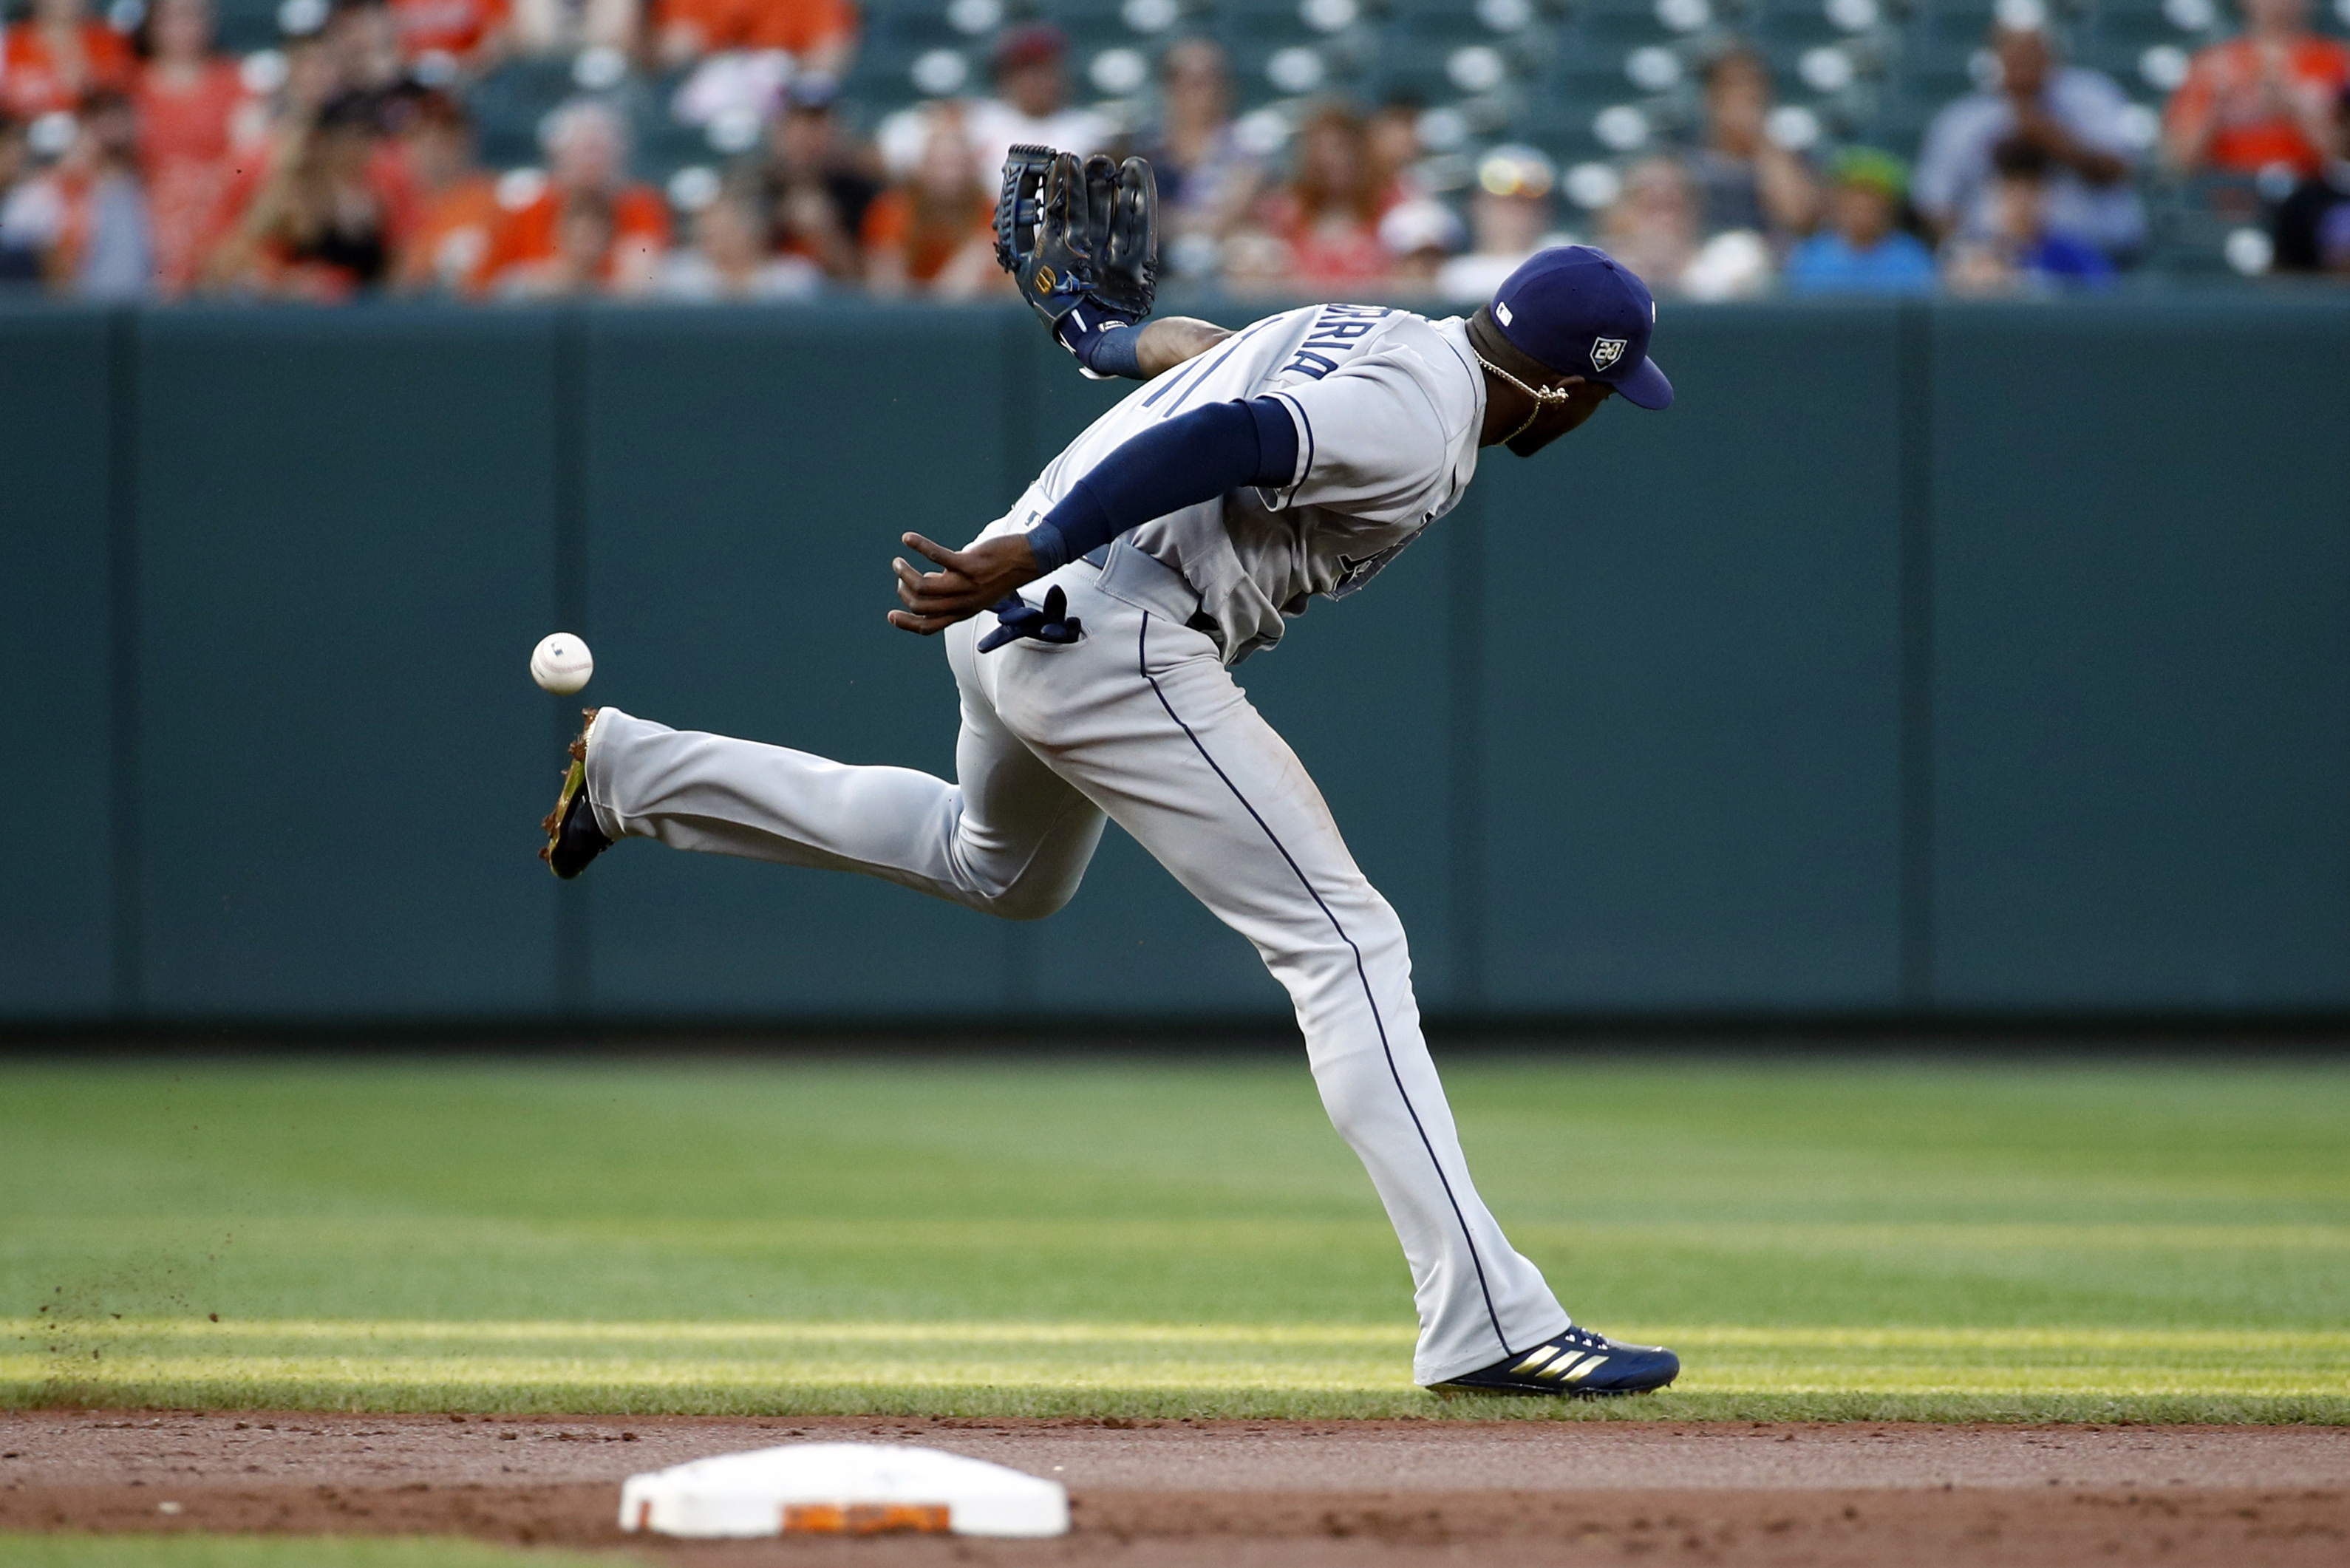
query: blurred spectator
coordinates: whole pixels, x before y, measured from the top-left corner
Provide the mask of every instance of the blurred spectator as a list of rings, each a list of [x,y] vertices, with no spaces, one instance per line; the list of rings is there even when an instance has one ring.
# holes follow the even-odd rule
[[[1284,241],[1252,223],[1244,223],[1232,231],[1220,248],[1221,284],[1229,291],[1246,296],[1273,295],[1295,291],[1290,270],[1290,249]]]
[[[43,279],[47,248],[53,239],[53,225],[44,224],[27,140],[24,124],[0,110],[0,287],[39,284]]]
[[[2016,135],[1996,144],[1991,157],[1995,172],[1992,222],[1985,236],[1953,241],[1947,260],[1950,286],[1962,293],[1989,294],[2110,285],[2114,275],[2113,264],[2095,247],[2054,229],[2050,221],[2052,175],[2058,165],[2045,146],[2037,140]]]
[[[128,91],[132,86],[135,67],[130,47],[121,35],[86,16],[84,0],[33,0],[30,17],[8,27],[0,38],[0,109],[25,121],[47,113],[75,109],[88,94],[99,91]]]
[[[2200,50],[2166,112],[2166,136],[2171,160],[2182,171],[2215,170],[2254,174],[2273,164],[2285,164],[2303,175],[2314,174],[2322,165],[2333,98],[2350,83],[2350,47],[2314,34],[2307,27],[2307,0],[2240,0],[2247,26],[2243,36]]]
[[[787,89],[785,110],[770,125],[767,160],[763,172],[772,250],[811,260],[829,277],[848,282],[861,276],[862,260],[858,240],[867,213],[879,191],[877,162],[869,151],[854,144],[841,124],[832,84],[814,78],[798,79]]]
[[[1938,278],[1931,252],[1918,238],[1897,226],[1908,182],[1908,169],[1896,156],[1872,147],[1847,147],[1835,161],[1825,228],[1796,247],[1786,263],[1785,276],[1790,291],[1799,294],[1856,293],[1913,295],[1933,292]]]
[[[334,8],[318,39],[334,68],[338,94],[362,94],[380,100],[398,90],[407,80],[408,71],[399,24],[392,7],[382,0],[353,0]]]
[[[1418,135],[1421,107],[1405,99],[1388,99],[1368,116],[1365,123],[1366,149],[1386,205],[1430,194],[1418,171],[1426,151]]]
[[[97,299],[136,300],[152,292],[153,251],[145,200],[137,165],[137,125],[134,106],[124,93],[100,88],[83,99],[75,141],[53,169],[19,182],[0,211],[0,247],[8,254],[10,273],[44,279],[55,291]]]
[[[2051,42],[2039,27],[1994,26],[1990,38],[1999,65],[2000,86],[1957,99],[1939,112],[1929,128],[1917,168],[1914,198],[1920,215],[1939,237],[1988,240],[1998,234],[2004,201],[1992,166],[1991,151],[2001,141],[2019,140],[2038,147],[2047,155],[2046,216],[2049,231],[2093,245],[2111,256],[2126,256],[2143,247],[2147,216],[2129,179],[2136,154],[2126,126],[2131,105],[2115,82],[2103,73],[2054,62]]]
[[[265,107],[267,142],[283,143],[307,130],[323,107],[344,89],[339,56],[323,34],[286,40],[283,47],[286,75]]]
[[[658,290],[663,297],[684,302],[754,301],[811,297],[821,290],[825,274],[804,255],[772,255],[765,248],[768,220],[754,192],[727,187],[695,215],[692,247],[671,255],[663,266]]]
[[[1504,146],[1492,149],[1480,162],[1469,209],[1472,244],[1470,253],[1449,259],[1436,276],[1437,290],[1444,298],[1465,305],[1490,302],[1503,281],[1537,250],[1551,244],[1570,243],[1565,235],[1550,235],[1556,172],[1548,158],[1531,147]]]
[[[613,48],[634,55],[639,44],[640,14],[637,0],[511,0],[510,35],[513,48],[528,55],[567,54],[591,47]]]
[[[1157,123],[1138,139],[1137,151],[1151,162],[1161,198],[1161,261],[1170,272],[1190,275],[1213,272],[1217,244],[1244,216],[1263,187],[1263,161],[1242,148],[1232,118],[1232,88],[1229,61],[1222,47],[1203,36],[1182,39],[1165,50],[1159,63],[1160,91]]]
[[[850,0],[660,0],[658,47],[662,61],[674,67],[712,52],[783,50],[790,54],[800,70],[837,80],[854,57],[858,16]]]
[[[1603,248],[1641,277],[1656,293],[1674,292],[1698,249],[1698,203],[1688,171],[1677,159],[1656,156],[1639,160],[1626,172],[1622,192],[1603,218]]]
[[[400,55],[413,66],[421,79],[444,84],[462,71],[476,74],[495,63],[504,51],[508,39],[509,14],[507,0],[389,0],[386,17]]]
[[[1384,182],[1371,155],[1363,122],[1346,108],[1333,102],[1318,109],[1299,130],[1294,144],[1294,169],[1291,178],[1267,193],[1258,204],[1257,218],[1265,231],[1287,245],[1287,275],[1294,284],[1315,292],[1340,290],[1382,280],[1389,269],[1389,257],[1377,232],[1388,202]]]
[[[991,68],[999,96],[970,106],[966,129],[979,176],[992,186],[999,182],[1002,162],[1013,144],[1045,144],[1065,151],[1089,153],[1106,149],[1112,140],[1115,127],[1093,110],[1071,105],[1066,62],[1067,40],[1058,28],[1039,22],[1013,28],[999,40],[991,55]]]
[[[36,164],[23,121],[0,115],[0,285],[40,286],[49,280],[49,252],[57,248],[57,228],[64,228],[64,197],[48,173]]]
[[[2278,208],[2273,223],[2273,265],[2278,271],[2350,273],[2350,88],[2345,88],[2335,99],[2325,163],[2316,174],[2304,179]]]
[[[1708,235],[1745,229],[1766,236],[1782,247],[1814,228],[1822,203],[1817,182],[1806,160],[1775,143],[1765,130],[1774,96],[1768,67],[1758,55],[1738,48],[1715,58],[1704,75],[1702,143],[1689,159],[1690,172],[1698,192],[1700,232]]]
[[[126,93],[99,88],[82,101],[80,136],[57,172],[68,196],[58,250],[52,255],[52,275],[71,293],[88,298],[124,301],[144,298],[155,289],[155,254],[148,202],[139,163],[139,125],[135,103]]]
[[[680,124],[699,128],[732,127],[720,135],[729,145],[740,145],[735,137],[755,134],[756,129],[769,123],[782,104],[786,87],[795,75],[790,55],[782,51],[728,50],[704,56],[671,99],[671,113]],[[811,76],[807,80],[830,86],[830,78]]]
[[[473,128],[468,113],[457,99],[437,92],[420,95],[404,119],[401,138],[405,166],[417,202],[417,219],[396,260],[393,285],[403,291],[463,292],[471,288],[485,264],[492,236],[500,220],[495,181],[474,163]]]
[[[494,229],[478,282],[508,292],[509,274],[539,280],[519,286],[523,292],[542,291],[551,279],[561,285],[557,292],[573,292],[585,243],[596,233],[604,233],[607,245],[591,268],[593,280],[619,294],[639,294],[652,286],[671,235],[667,206],[658,192],[625,180],[629,149],[626,128],[616,110],[598,100],[580,99],[567,104],[551,115],[546,136],[550,171],[536,192],[524,189]],[[567,231],[564,215],[572,205],[583,203],[594,209]]]
[[[379,100],[364,92],[345,92],[326,105],[309,124],[291,126],[265,171],[245,182],[253,192],[234,226],[214,249],[204,271],[214,286],[319,303],[338,303],[385,282],[411,217],[409,194],[394,161],[378,157]]]
[[[1465,240],[1461,223],[1450,207],[1433,198],[1418,196],[1397,202],[1382,216],[1377,233],[1381,245],[1392,260],[1388,282],[1391,288],[1405,293],[1438,292],[1440,277]]]
[[[943,298],[969,298],[997,286],[1003,276],[993,256],[993,184],[979,180],[961,114],[950,106],[941,106],[930,117],[931,139],[913,172],[878,197],[868,210],[863,228],[868,286],[885,297],[923,291]]]
[[[144,28],[145,60],[136,88],[140,156],[146,177],[154,246],[157,287],[167,296],[177,296],[192,286],[203,256],[217,238],[221,206],[231,175],[231,154],[249,100],[236,65],[213,52],[211,0],[156,0]]]
[[[0,289],[39,285],[47,275],[49,250],[57,240],[57,191],[33,171],[33,148],[25,144],[24,119],[14,119],[0,109]]]
[[[497,275],[496,292],[503,298],[522,301],[591,296],[606,290],[611,257],[619,239],[619,225],[613,203],[601,191],[583,191],[571,195],[556,216],[546,254],[507,267]]]
[[[1715,301],[1755,296],[1766,292],[1773,280],[1777,259],[1764,236],[1751,229],[1724,230],[1705,241],[1679,279],[1680,290],[1694,300]]]

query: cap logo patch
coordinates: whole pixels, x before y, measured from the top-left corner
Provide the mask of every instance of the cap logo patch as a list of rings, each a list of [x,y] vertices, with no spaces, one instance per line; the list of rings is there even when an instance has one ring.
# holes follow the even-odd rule
[[[1501,324],[1506,327],[1513,322],[1513,315],[1507,302],[1497,302],[1494,306],[1494,314]]]
[[[1605,372],[1619,361],[1628,345],[1628,340],[1624,337],[1596,337],[1591,353],[1591,361],[1596,371]]]

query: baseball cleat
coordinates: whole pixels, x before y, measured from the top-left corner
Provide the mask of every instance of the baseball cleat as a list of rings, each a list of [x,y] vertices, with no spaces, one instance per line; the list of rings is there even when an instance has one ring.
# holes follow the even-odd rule
[[[1438,1391],[1584,1397],[1624,1396],[1656,1391],[1673,1382],[1680,1369],[1678,1356],[1669,1349],[1620,1343],[1585,1328],[1573,1327],[1526,1352],[1436,1386]]]
[[[569,759],[558,801],[541,825],[547,841],[538,853],[558,878],[572,879],[611,844],[598,826],[588,800],[585,763],[588,738],[599,709],[583,709],[583,729],[568,748]]]

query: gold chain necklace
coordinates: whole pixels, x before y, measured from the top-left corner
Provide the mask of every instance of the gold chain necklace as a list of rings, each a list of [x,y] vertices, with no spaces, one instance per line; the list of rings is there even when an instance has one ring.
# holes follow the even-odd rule
[[[1534,400],[1534,406],[1524,421],[1498,444],[1505,445],[1525,431],[1551,406],[1567,401],[1571,396],[1571,389],[1566,388],[1536,389],[1478,354],[1474,354],[1480,364]]]

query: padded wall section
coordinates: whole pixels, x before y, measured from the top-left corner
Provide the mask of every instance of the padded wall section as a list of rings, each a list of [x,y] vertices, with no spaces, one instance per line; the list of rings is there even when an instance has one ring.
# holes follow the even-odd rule
[[[1502,1011],[1788,1009],[1892,1006],[1898,989],[1899,632],[1898,317],[1890,306],[1668,311],[1654,347],[1679,395],[1661,415],[1611,402],[1585,427],[1529,461],[1488,449],[1481,473],[1488,545],[1478,618],[1484,636],[1484,993]]]
[[[0,312],[0,466],[7,495],[0,506],[0,690],[6,693],[8,738],[0,781],[0,1019],[87,1016],[106,1012],[113,1002],[109,517],[110,462],[109,318],[99,312]]]
[[[589,637],[600,664],[588,695],[648,719],[799,748],[842,762],[904,765],[951,777],[959,708],[941,642],[894,630],[883,618],[897,603],[889,565],[908,529],[960,545],[1003,510],[1012,479],[1000,315],[864,308],[598,313],[590,319],[585,358]],[[593,898],[592,1000],[604,1013],[997,1016],[1005,1005],[1010,925],[863,877],[676,852],[648,842],[622,844],[574,889]]]
[[[2350,1001],[2350,319],[2334,301],[2297,309],[2233,306],[1949,309],[1939,315],[1935,356],[1937,1001],[1960,1007],[2333,1008]]]
[[[553,618],[553,317],[540,313],[464,314],[386,309],[337,313],[192,310],[147,314],[141,321],[139,457],[145,1002],[151,1014],[290,1017],[536,1013],[553,1004],[553,882],[534,857],[536,825],[555,784],[545,697],[528,682],[526,658]]]
[[[1287,1011],[1253,954],[1114,829],[1070,910],[1019,928],[859,878],[627,846],[563,888],[532,857],[567,725],[584,700],[859,761],[951,770],[956,701],[941,646],[885,626],[898,533],[968,539],[1121,387],[1083,382],[1022,310],[0,312],[0,665],[16,726],[0,790],[0,1025],[129,1016],[272,1021],[604,1017],[1016,1021],[1040,1012],[1151,1019]],[[1658,346],[1682,400],[1661,417],[1619,406],[1531,462],[1492,451],[1467,504],[1355,600],[1319,605],[1239,678],[1314,771],[1362,866],[1407,919],[1423,1004],[1466,1018],[1602,1012],[2338,1010],[2350,1005],[2350,318],[2327,301],[2251,299],[2067,306],[1669,307]],[[583,700],[552,700],[525,683],[527,649],[577,611],[600,668]]]

